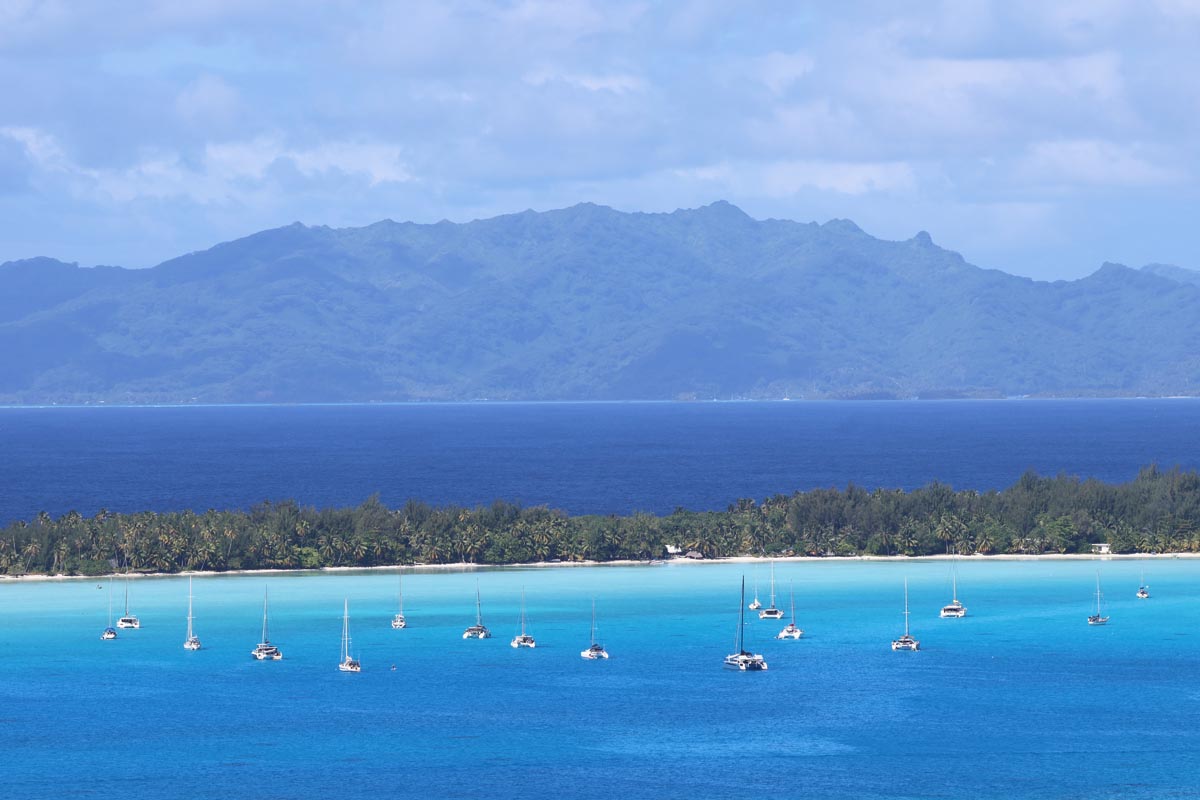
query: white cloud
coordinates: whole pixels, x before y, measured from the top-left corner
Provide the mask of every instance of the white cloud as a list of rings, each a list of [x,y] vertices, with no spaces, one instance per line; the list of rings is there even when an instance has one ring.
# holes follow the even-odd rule
[[[1032,186],[1054,185],[1059,187],[1100,186],[1128,187],[1163,186],[1185,181],[1189,177],[1181,168],[1156,164],[1140,153],[1137,145],[1123,145],[1111,142],[1085,139],[1035,142],[1018,162],[1018,177],[1022,182]]]
[[[894,192],[915,188],[916,178],[911,165],[900,162],[848,162],[805,160],[792,160],[761,163],[722,163],[677,170],[676,174],[685,179],[714,183],[731,195],[763,194],[769,197],[787,197],[809,189],[845,195]]]
[[[620,94],[645,90],[644,80],[632,74],[576,74],[543,67],[527,73],[523,77],[524,82],[533,86],[543,86],[553,83],[560,83],[592,92],[608,92]]]
[[[790,53],[772,52],[757,59],[757,69],[759,77],[772,93],[778,95],[782,94],[798,81],[813,71],[815,61],[810,54],[802,52]]]

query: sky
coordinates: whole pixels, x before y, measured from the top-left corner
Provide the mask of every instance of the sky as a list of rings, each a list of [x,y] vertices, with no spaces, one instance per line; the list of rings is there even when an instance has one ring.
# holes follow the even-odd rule
[[[1138,266],[1155,261],[1200,269],[1200,0],[947,0],[941,3],[516,0],[512,2],[309,2],[305,0],[148,0],[126,3],[0,0],[0,261],[44,255],[82,263],[140,267],[289,222],[359,227],[384,218],[422,222],[459,221],[595,201],[625,211],[670,211],[727,199],[757,218],[850,219],[881,239],[906,239],[923,230],[976,265],[1047,280],[1079,278],[1108,260]]]

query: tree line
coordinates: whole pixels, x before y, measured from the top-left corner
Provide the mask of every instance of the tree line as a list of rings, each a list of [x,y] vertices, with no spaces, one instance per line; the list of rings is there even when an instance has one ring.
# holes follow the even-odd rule
[[[788,556],[1087,553],[1093,543],[1107,543],[1113,553],[1200,552],[1200,476],[1195,471],[1161,470],[1153,466],[1142,469],[1132,481],[1116,485],[1065,475],[1045,477],[1030,471],[1003,491],[976,492],[934,483],[915,490],[818,489],[756,500],[742,498],[723,511],[700,512],[679,508],[670,514],[570,515],[543,506],[525,507],[501,501],[481,507],[435,507],[413,500],[396,509],[386,507],[375,494],[357,507],[316,509],[293,501],[265,502],[244,511],[98,513],[90,518],[73,511],[56,518],[44,512],[32,520],[14,522],[0,532],[0,573],[98,575],[116,571],[169,573],[187,570],[293,569],[467,562],[481,564],[662,558],[673,551],[693,551],[708,558],[741,555]]]

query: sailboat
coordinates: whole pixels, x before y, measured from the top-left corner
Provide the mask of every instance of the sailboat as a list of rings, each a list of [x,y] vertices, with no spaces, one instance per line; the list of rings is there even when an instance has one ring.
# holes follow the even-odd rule
[[[745,647],[744,632],[744,597],[745,581],[743,575],[741,587],[741,596],[739,602],[739,617],[735,642],[736,652],[725,657],[723,663],[725,669],[741,671],[765,671],[769,667],[762,656],[748,651]]]
[[[130,614],[129,609],[129,598],[128,579],[125,586],[125,611],[123,616],[118,619],[117,623],[117,627],[123,629],[136,629],[140,628],[140,620],[134,615]]]
[[[477,618],[475,624],[465,629],[462,639],[484,639],[491,638],[490,631],[482,624],[481,609],[481,604],[478,583],[477,584],[476,601],[477,611]]]
[[[187,621],[187,632],[185,642],[183,647],[188,650],[195,651],[201,649],[201,640],[194,634],[193,627],[193,606],[192,583],[192,578],[189,576],[189,603]]]
[[[1144,570],[1140,577],[1140,584],[1136,594],[1137,599],[1150,599],[1149,587],[1145,584],[1144,577]]]
[[[759,610],[759,619],[782,619],[784,616],[784,612],[775,606],[775,590],[774,567],[774,563],[772,560],[771,565],[770,590],[770,602],[769,607]]]
[[[952,570],[952,601],[941,609],[940,614],[940,618],[960,618],[965,617],[967,613],[967,608],[957,599],[956,570]]]
[[[252,652],[251,655],[258,660],[262,661],[267,660],[282,660],[283,656],[281,651],[274,645],[270,643],[268,632],[268,599],[267,590],[264,588],[264,604],[263,613],[262,636],[261,641]]]
[[[756,575],[754,597],[753,601],[746,607],[750,610],[758,610],[763,607],[758,597],[759,591],[757,574],[756,570]]]
[[[801,638],[803,634],[803,630],[798,627],[795,622],[794,589],[790,584],[791,616],[791,622],[775,637],[778,639],[797,639]]]
[[[906,577],[904,584],[905,588],[905,608],[904,612],[905,620],[905,631],[903,635],[897,639],[893,641],[891,646],[893,651],[905,650],[908,651],[915,651],[919,650],[919,641],[912,637],[909,630],[909,620],[908,585]]]
[[[1096,613],[1088,616],[1088,624],[1094,626],[1105,625],[1110,618],[1106,616],[1102,616],[1101,609],[1101,602],[1102,596],[1100,588],[1100,583],[1099,574],[1097,571],[1096,586]]]
[[[527,622],[525,606],[525,592],[522,588],[520,623],[520,633],[512,639],[510,643],[512,648],[519,648],[523,647],[532,648],[536,648],[536,640],[526,631]]]
[[[596,604],[593,598],[592,609],[591,638],[591,643],[588,649],[581,651],[581,657],[590,660],[608,659],[609,655],[603,646],[596,641]]]
[[[344,599],[344,606],[343,627],[341,645],[341,659],[338,667],[339,671],[348,672],[361,672],[361,665],[359,661],[351,656],[350,651],[351,640],[349,632],[348,611],[348,599]]]
[[[391,624],[392,629],[401,629],[406,628],[407,624],[403,611],[402,574],[402,569],[398,574],[398,613],[394,615]]]
[[[103,640],[113,640],[117,638],[117,632],[112,626],[112,603],[111,580],[108,587],[109,588],[108,597],[108,625],[103,631],[100,638]]]

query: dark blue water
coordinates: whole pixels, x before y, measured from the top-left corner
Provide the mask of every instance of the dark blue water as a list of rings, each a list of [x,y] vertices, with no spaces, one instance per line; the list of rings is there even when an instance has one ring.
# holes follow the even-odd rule
[[[670,512],[675,506],[719,510],[734,500],[829,486],[917,487],[935,480],[978,490],[1008,487],[1028,468],[1124,482],[1145,464],[1200,466],[1200,402],[1185,400],[1101,401],[1023,401],[641,404],[516,404],[0,409],[0,525],[44,510],[56,515],[73,509],[89,515],[103,507],[113,511],[244,508],[263,500],[293,499],[316,506],[353,506],[377,491],[390,506],[415,498],[436,504],[482,504],[498,499],[557,507],[572,513]]]

